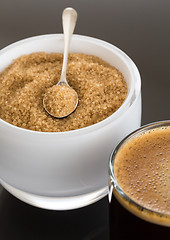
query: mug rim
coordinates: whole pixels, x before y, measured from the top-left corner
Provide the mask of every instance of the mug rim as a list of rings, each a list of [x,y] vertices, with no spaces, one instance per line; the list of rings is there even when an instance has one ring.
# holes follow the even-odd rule
[[[26,129],[13,125],[0,118],[0,122],[4,124],[5,124],[6,127],[11,127],[13,130],[20,131],[27,133],[39,134],[44,135],[55,135],[64,136],[73,135],[86,134],[96,130],[101,129],[106,126],[112,123],[112,121],[118,121],[120,116],[122,116],[137,100],[140,94],[141,90],[141,77],[139,71],[137,67],[130,57],[124,52],[120,49],[114,45],[103,40],[88,36],[76,34],[74,34],[71,38],[80,41],[85,41],[91,43],[96,44],[99,46],[104,47],[109,50],[115,53],[121,60],[125,62],[133,78],[132,85],[131,89],[130,89],[126,98],[120,107],[115,112],[105,119],[99,122],[89,126],[78,129],[68,131],[60,132],[46,132],[36,131],[28,129]],[[10,50],[22,44],[24,44],[33,41],[44,39],[52,38],[56,38],[61,40],[65,39],[63,34],[46,34],[44,35],[40,35],[27,38],[18,41],[11,44],[0,50],[0,56],[1,58],[1,54],[5,54],[6,53]],[[136,87],[135,84],[135,80],[136,82]],[[130,106],[127,105],[129,104]]]
[[[147,124],[142,126],[136,130],[126,136],[113,150],[110,156],[109,163],[109,178],[110,186],[112,186],[112,192],[113,188],[117,195],[122,198],[129,204],[130,204],[137,209],[142,209],[142,211],[145,210],[146,212],[151,213],[158,216],[164,216],[164,217],[169,219],[170,221],[170,214],[163,213],[158,211],[152,210],[146,207],[145,207],[131,199],[123,190],[118,183],[114,174],[114,166],[113,168],[115,158],[117,153],[124,143],[126,143],[126,141],[130,140],[138,136],[139,134],[139,136],[146,131],[146,132],[150,130],[162,127],[170,126],[170,120],[162,120],[164,121],[159,121]],[[127,210],[130,212],[131,212],[129,209]],[[150,220],[152,221],[150,222],[156,222],[154,221]],[[165,225],[163,224],[159,223],[162,225]],[[132,212],[133,214],[133,209]]]

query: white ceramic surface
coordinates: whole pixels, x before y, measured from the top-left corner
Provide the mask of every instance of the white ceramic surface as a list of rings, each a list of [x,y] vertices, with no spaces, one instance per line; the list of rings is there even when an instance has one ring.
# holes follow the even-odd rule
[[[70,47],[70,52],[81,52],[96,55],[117,68],[122,72],[128,85],[128,95],[122,106],[112,115],[106,119],[94,125],[85,128],[67,132],[59,133],[48,133],[38,132],[22,129],[12,125],[0,119],[0,177],[2,185],[16,196],[25,201],[37,206],[50,209],[70,209],[84,206],[99,199],[107,194],[108,174],[108,163],[110,154],[112,150],[118,143],[122,139],[128,134],[139,127],[141,122],[141,81],[139,73],[136,66],[128,56],[119,49],[112,45],[103,41],[94,38],[78,35],[74,35]],[[13,44],[0,51],[0,72],[12,62],[12,60],[23,54],[27,54],[40,51],[51,52],[63,52],[64,43],[62,34],[52,34],[29,38]],[[50,207],[50,203],[43,205],[40,200],[37,201],[37,197],[51,199],[55,202],[54,207]],[[30,196],[35,197],[36,199],[31,201],[29,200]]]

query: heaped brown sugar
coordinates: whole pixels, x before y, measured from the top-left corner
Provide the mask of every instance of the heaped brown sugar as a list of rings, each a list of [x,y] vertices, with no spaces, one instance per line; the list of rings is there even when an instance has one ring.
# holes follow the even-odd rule
[[[48,54],[43,52],[39,52],[28,55],[24,55],[15,60],[13,63],[0,74],[0,118],[10,123],[19,127],[37,131],[48,132],[59,132],[77,129],[92,125],[103,120],[115,112],[123,103],[127,95],[127,86],[123,76],[115,67],[111,66],[96,56],[79,53],[73,53],[69,55],[67,70],[67,78],[68,84],[78,93],[79,103],[77,109],[69,117],[62,119],[56,119],[51,117],[43,108],[43,97],[45,92],[59,81],[61,73],[63,59],[63,55],[59,53],[52,53]]]
[[[72,113],[75,109],[77,104],[78,98],[77,94],[74,89],[70,88],[67,84],[57,84],[48,89],[47,90],[44,95],[44,106],[48,113],[54,117],[62,118],[63,117],[67,116]]]

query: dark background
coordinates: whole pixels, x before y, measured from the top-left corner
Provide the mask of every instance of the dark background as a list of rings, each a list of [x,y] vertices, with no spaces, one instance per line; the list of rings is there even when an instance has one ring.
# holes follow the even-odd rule
[[[114,44],[128,54],[136,64],[139,69],[142,79],[142,100],[143,104],[142,125],[151,122],[170,118],[170,0],[68,0],[0,0],[0,49],[16,41],[32,36],[51,33],[62,33],[61,13],[65,7],[74,7],[78,12],[78,19],[75,33],[98,38]],[[16,199],[0,187],[0,240],[21,239],[90,239],[108,239],[108,202],[106,197],[93,205],[76,210],[63,212],[52,211],[48,211],[32,207]]]

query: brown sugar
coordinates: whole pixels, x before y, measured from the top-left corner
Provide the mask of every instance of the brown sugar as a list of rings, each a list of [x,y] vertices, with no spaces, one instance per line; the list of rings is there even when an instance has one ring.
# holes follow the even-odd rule
[[[57,84],[60,78],[63,59],[63,54],[57,53],[52,53],[48,54],[43,52],[38,52],[27,55],[23,55],[17,59],[0,74],[0,118],[10,123],[19,127],[37,131],[48,132],[59,132],[79,129],[100,122],[115,112],[123,103],[127,95],[127,86],[123,76],[116,68],[110,65],[96,56],[79,53],[73,53],[69,55],[67,70],[67,80],[69,85],[78,93],[79,103],[76,110],[70,115],[67,118],[59,119],[52,118],[43,108],[43,97],[47,89]]]
[[[66,116],[70,114],[74,111],[77,104],[78,96],[77,98],[77,93],[71,88],[65,84],[61,84],[63,85],[55,85],[47,90],[44,96],[44,106],[48,113],[55,117],[61,118]]]

